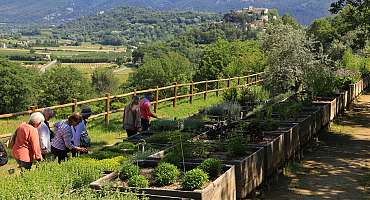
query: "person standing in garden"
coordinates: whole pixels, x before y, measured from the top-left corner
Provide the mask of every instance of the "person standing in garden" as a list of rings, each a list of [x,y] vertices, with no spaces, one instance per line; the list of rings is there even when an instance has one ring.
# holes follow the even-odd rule
[[[88,118],[92,115],[92,111],[90,107],[83,107],[81,111],[82,120],[81,121],[75,128],[76,129],[72,129],[73,133],[73,143],[75,146],[84,147],[86,148],[91,146],[90,138],[89,138],[87,130],[87,122]],[[72,151],[72,156],[75,157],[80,153],[78,152]]]
[[[142,131],[146,131],[149,129],[150,125],[150,119],[151,117],[158,118],[155,114],[152,113],[150,109],[151,105],[150,99],[152,98],[152,94],[151,93],[147,93],[144,97],[140,102],[140,107],[141,123]]]
[[[60,163],[66,159],[69,151],[80,152],[87,152],[87,148],[81,147],[74,145],[72,141],[73,137],[73,133],[72,129],[78,125],[81,122],[82,118],[80,114],[78,113],[74,113],[70,116],[69,116],[68,120],[64,120],[59,122],[54,125],[55,129],[55,136],[52,140],[51,145],[51,151],[58,159],[58,163]]]
[[[139,105],[140,99],[138,96],[133,96],[133,97],[130,103],[126,106],[125,107],[123,117],[123,127],[126,131],[127,132],[127,136],[129,137],[133,135],[137,134],[137,132],[141,130],[141,120],[140,109]]]
[[[40,145],[39,136],[37,129],[40,125],[40,124],[44,122],[44,118],[43,114],[39,112],[36,112],[31,115],[28,123],[24,123],[20,124],[16,130],[14,135],[12,137],[12,154],[21,169],[25,169],[30,170],[32,167],[33,161],[38,160],[36,161],[41,161],[42,157]]]
[[[49,108],[46,108],[42,110],[42,114],[43,114],[45,120],[40,125],[37,129],[38,131],[40,141],[40,145],[43,158],[44,160],[51,151],[51,148],[50,141],[54,133],[53,132],[50,128],[49,125],[49,120],[54,117],[55,117],[55,113],[53,110]]]

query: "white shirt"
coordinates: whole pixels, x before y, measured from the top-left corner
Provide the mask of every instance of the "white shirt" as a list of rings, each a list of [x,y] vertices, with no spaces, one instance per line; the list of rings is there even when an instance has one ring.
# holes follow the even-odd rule
[[[40,143],[41,150],[43,154],[49,153],[51,152],[50,135],[50,131],[47,125],[43,122],[42,122],[37,129],[38,131]]]
[[[80,143],[81,133],[86,130],[86,127],[84,122],[83,120],[74,128],[73,129],[73,138],[72,140],[75,146],[80,146]]]

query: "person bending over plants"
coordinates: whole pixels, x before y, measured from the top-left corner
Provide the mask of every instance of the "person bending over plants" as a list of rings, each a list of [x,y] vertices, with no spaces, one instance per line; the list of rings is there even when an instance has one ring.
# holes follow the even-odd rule
[[[68,120],[64,120],[59,122],[54,125],[55,129],[55,137],[52,139],[51,144],[51,151],[58,159],[58,163],[60,163],[66,159],[69,151],[80,152],[85,153],[83,152],[87,152],[87,149],[83,147],[79,147],[73,144],[72,142],[73,134],[72,129],[78,125],[81,122],[82,118],[80,114],[78,113],[74,113],[70,116],[69,116]]]

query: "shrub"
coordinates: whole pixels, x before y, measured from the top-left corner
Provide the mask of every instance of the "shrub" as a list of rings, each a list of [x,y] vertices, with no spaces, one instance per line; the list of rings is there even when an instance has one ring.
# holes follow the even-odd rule
[[[211,158],[204,160],[200,166],[197,167],[201,169],[208,174],[210,178],[216,178],[220,174],[222,169],[221,165],[221,161],[217,159]]]
[[[151,129],[157,131],[169,131],[178,130],[179,128],[179,126],[178,121],[174,120],[166,120],[158,119],[160,120],[156,120],[151,123]]]
[[[203,185],[207,182],[208,182],[208,175],[202,170],[197,168],[186,172],[186,173],[183,178],[182,185],[182,189],[191,191],[197,189],[201,189]]]
[[[229,118],[236,118],[240,117],[241,107],[238,103],[232,102],[226,102],[224,103],[215,105],[206,109],[206,114],[216,116],[226,116]]]
[[[271,95],[270,96],[270,92],[262,86],[258,85],[254,86],[252,86],[248,88],[246,88],[242,90],[239,99],[238,97],[238,101],[241,105],[245,105],[247,103],[252,103],[254,104],[263,102],[269,100]]]
[[[233,88],[227,89],[223,94],[223,100],[229,102],[236,102],[238,99],[238,89],[234,87]]]
[[[197,119],[190,119],[188,118],[183,121],[183,129],[186,130],[192,131],[193,130],[197,130],[201,129],[204,125],[204,124],[203,120]]]
[[[134,176],[137,175],[139,175],[139,167],[129,162],[124,162],[126,163],[123,163],[119,176],[119,177],[121,180],[125,180],[129,179]]]
[[[147,178],[145,176],[141,175],[135,175],[131,177],[128,181],[128,185],[129,187],[142,188],[147,188],[149,186],[149,182]]]
[[[16,112],[27,109],[31,105],[35,103],[38,92],[36,85],[36,81],[39,73],[35,70],[28,69],[20,65],[5,61],[0,60],[0,113]]]
[[[154,172],[154,177],[156,184],[158,184],[160,186],[169,185],[175,182],[178,178],[180,174],[180,172],[178,168],[174,165],[169,163],[162,162],[164,163],[160,163],[156,168]]]
[[[230,138],[227,146],[228,152],[233,156],[241,156],[245,155],[245,154],[247,150],[247,144],[246,140],[243,136],[239,135],[237,135]]]

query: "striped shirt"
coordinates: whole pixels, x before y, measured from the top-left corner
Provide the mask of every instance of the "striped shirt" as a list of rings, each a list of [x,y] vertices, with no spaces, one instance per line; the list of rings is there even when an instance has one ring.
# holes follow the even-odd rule
[[[68,122],[66,121],[62,121],[60,122],[59,122],[54,125],[55,129],[55,135],[51,142],[51,146],[57,149],[61,150],[72,149],[76,147],[72,142],[73,134],[72,127],[66,123]]]

